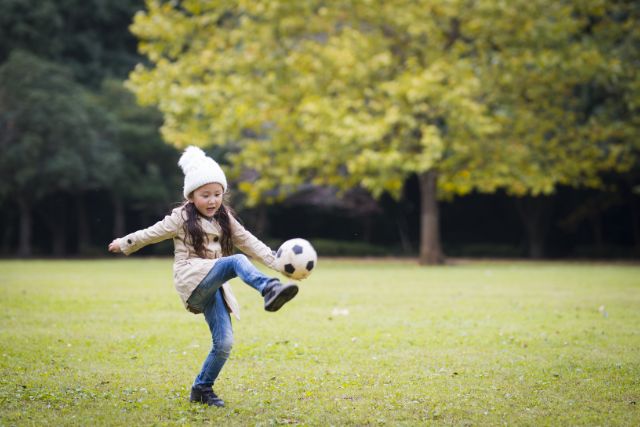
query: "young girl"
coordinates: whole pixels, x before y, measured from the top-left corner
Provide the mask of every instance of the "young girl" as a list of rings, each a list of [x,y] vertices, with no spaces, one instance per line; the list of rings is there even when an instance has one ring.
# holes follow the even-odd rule
[[[174,284],[186,308],[193,313],[203,313],[213,338],[213,346],[191,388],[190,401],[224,407],[224,402],[213,392],[212,387],[230,353],[233,341],[230,312],[239,319],[239,306],[227,281],[238,276],[246,283],[260,292],[264,299],[265,311],[276,311],[297,294],[299,288],[294,284],[282,284],[278,279],[266,276],[253,265],[245,255],[232,255],[234,246],[275,270],[273,251],[239,224],[225,205],[223,197],[227,189],[226,177],[219,165],[198,148],[193,146],[186,149],[178,163],[185,175],[183,194],[186,200],[184,204],[174,210],[162,220],[150,227],[113,240],[109,245],[109,251],[128,255],[149,244],[172,238],[174,243]]]

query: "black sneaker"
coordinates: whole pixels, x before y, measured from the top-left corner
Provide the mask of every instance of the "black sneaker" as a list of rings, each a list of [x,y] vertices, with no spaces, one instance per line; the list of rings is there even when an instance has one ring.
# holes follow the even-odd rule
[[[280,309],[283,305],[294,297],[298,292],[298,286],[292,283],[284,285],[279,281],[274,281],[266,286],[262,293],[264,297],[265,304],[264,306],[266,311],[274,312]]]
[[[210,406],[224,407],[224,401],[217,396],[213,391],[211,387],[203,386],[193,386],[191,390],[190,402],[204,403]]]

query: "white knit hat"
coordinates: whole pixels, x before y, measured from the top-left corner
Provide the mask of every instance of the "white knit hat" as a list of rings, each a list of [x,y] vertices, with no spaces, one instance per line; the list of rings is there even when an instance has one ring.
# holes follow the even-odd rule
[[[224,173],[216,161],[206,155],[200,148],[193,146],[189,146],[185,150],[179,160],[178,164],[182,169],[185,175],[183,195],[186,199],[191,192],[205,184],[214,183],[218,183],[222,185],[224,193],[227,189],[227,181]]]

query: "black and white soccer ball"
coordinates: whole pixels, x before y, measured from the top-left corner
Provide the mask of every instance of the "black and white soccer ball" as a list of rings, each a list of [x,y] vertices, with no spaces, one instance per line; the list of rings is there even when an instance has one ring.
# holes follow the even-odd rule
[[[276,253],[276,268],[286,276],[295,280],[301,280],[308,277],[317,264],[317,253],[311,244],[306,239],[296,238],[285,241],[279,248]]]

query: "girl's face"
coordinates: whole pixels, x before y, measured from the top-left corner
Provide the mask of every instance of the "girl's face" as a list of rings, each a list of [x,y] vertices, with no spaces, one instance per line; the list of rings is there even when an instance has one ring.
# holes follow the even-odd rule
[[[193,202],[196,208],[200,214],[206,217],[212,218],[222,204],[224,191],[222,185],[218,183],[210,183],[202,186],[193,191],[189,197],[189,201]]]

